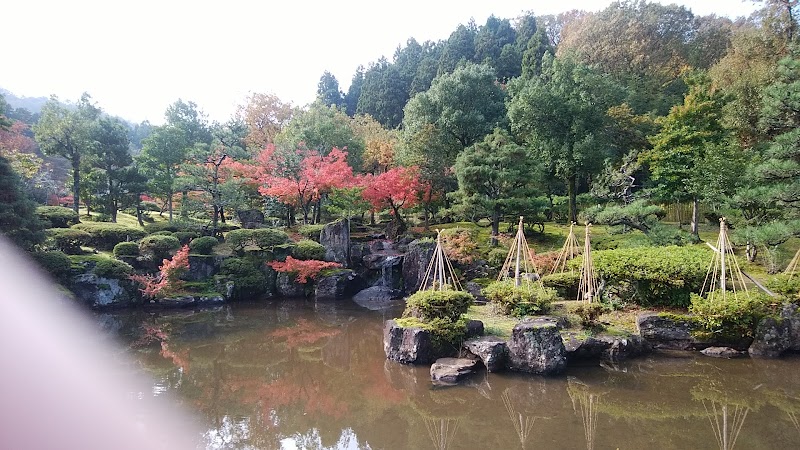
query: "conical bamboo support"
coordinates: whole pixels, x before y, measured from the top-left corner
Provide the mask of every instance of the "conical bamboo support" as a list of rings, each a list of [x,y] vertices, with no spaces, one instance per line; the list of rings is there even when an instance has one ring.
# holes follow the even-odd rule
[[[512,272],[515,286],[526,286],[530,288],[535,285],[538,289],[543,289],[543,285],[541,281],[540,277],[533,277],[534,274],[538,274],[538,270],[535,265],[532,253],[525,238],[523,228],[523,217],[520,215],[517,233],[498,276],[497,280],[500,281],[512,279]]]
[[[462,287],[455,273],[455,271],[442,246],[441,239],[441,230],[437,230],[437,239],[435,248],[419,290],[445,290],[449,289],[462,290]]]
[[[518,436],[522,449],[525,449],[527,441],[533,429],[533,427],[537,417],[533,416],[533,417],[525,415],[520,412],[517,412],[513,405],[508,389],[507,389],[502,393],[502,398],[510,419]]]
[[[789,280],[791,280],[797,271],[798,262],[800,262],[800,247],[795,254],[793,258],[788,265],[784,272],[784,274],[788,275]]]
[[[726,404],[720,404],[718,408],[717,403],[712,401],[710,410],[704,401],[703,404],[720,450],[732,450],[734,447],[750,409],[743,406],[737,405],[732,407]]]
[[[432,418],[426,417],[424,419],[427,430],[436,450],[446,450],[450,447],[455,436],[461,419],[455,418]]]
[[[593,263],[592,253],[591,253],[590,230],[591,224],[586,222],[585,231],[585,237],[583,249],[581,271],[581,277],[579,282],[578,295],[578,300],[588,303],[595,301],[599,301],[599,285]]]
[[[551,274],[561,273],[565,272],[568,261],[575,258],[581,253],[581,249],[577,239],[574,233],[574,227],[575,223],[574,222],[570,224],[569,233],[561,250],[560,250],[558,258],[551,271]],[[574,269],[570,269],[571,272]]]
[[[740,295],[748,296],[749,292],[742,271],[734,254],[732,246],[728,236],[726,220],[723,216],[720,220],[720,230],[716,247],[710,246],[714,251],[714,256],[707,272],[701,294],[707,295],[709,301],[726,301],[730,292],[736,298]]]

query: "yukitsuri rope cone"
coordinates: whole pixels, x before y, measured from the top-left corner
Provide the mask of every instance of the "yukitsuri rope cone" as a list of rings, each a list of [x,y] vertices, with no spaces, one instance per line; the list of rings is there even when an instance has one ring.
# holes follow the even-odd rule
[[[522,449],[526,449],[526,443],[531,433],[537,417],[525,415],[521,412],[516,411],[510,395],[509,389],[505,389],[502,395],[502,398],[510,419],[517,433]]]
[[[800,263],[800,247],[795,254],[793,258],[788,265],[784,272],[788,277],[790,281],[797,272],[798,261]]]
[[[707,272],[701,294],[707,294],[708,301],[726,301],[729,295],[733,295],[735,299],[740,295],[749,296],[749,292],[741,269],[733,252],[733,248],[728,237],[726,222],[724,216],[720,221],[720,230],[716,247],[709,245],[714,251],[714,256]]]
[[[447,257],[441,244],[441,231],[437,229],[437,235],[436,246],[424,278],[422,282],[419,290],[462,290],[462,288],[451,263]]]
[[[581,249],[574,232],[574,222],[572,222],[569,229],[569,233],[559,254],[558,258],[551,271],[551,274],[562,273],[566,271],[568,261],[575,258],[581,253]],[[574,269],[570,269],[572,272]]]
[[[527,243],[523,230],[523,216],[520,215],[517,233],[512,243],[505,261],[498,275],[497,281],[502,281],[512,279],[511,273],[513,273],[513,279],[516,286],[525,286],[530,289],[534,286],[543,291],[543,285],[540,278],[533,277],[533,274],[538,274],[538,271],[533,260],[532,253]]]
[[[710,402],[710,409],[703,400],[703,405],[706,412],[720,450],[732,450],[740,433],[750,408],[739,405],[735,405],[719,404],[713,401]]]
[[[578,300],[587,303],[594,301],[599,301],[599,285],[593,263],[592,253],[591,253],[590,230],[591,224],[586,222],[585,233],[585,238],[582,256],[581,275],[578,291]]]
[[[594,450],[597,426],[598,407],[601,401],[601,395],[589,392],[586,385],[577,381],[568,380],[568,393],[572,402],[574,412],[581,417],[584,429],[587,450]]]
[[[460,418],[441,418],[425,417],[424,419],[427,430],[436,450],[447,450],[450,446],[456,434],[460,422]]]

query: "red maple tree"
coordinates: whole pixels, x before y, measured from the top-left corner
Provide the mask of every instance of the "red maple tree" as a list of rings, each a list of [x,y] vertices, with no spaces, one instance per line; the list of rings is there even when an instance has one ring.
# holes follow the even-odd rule
[[[296,281],[304,284],[310,279],[314,279],[322,270],[342,267],[340,263],[315,260],[301,260],[295,259],[288,255],[285,262],[273,261],[266,264],[278,272],[287,273],[296,273]]]
[[[138,283],[143,287],[140,290],[145,297],[150,298],[162,298],[169,294],[174,292],[182,286],[183,282],[179,277],[189,268],[189,246],[185,245],[170,259],[164,259],[159,269],[159,273],[155,275],[131,275],[130,279]]]
[[[365,176],[362,183],[364,187],[363,196],[372,206],[375,211],[390,208],[398,226],[398,231],[402,232],[406,227],[401,215],[401,210],[415,206],[419,200],[419,194],[424,188],[420,180],[419,171],[415,165],[411,167],[395,167],[377,176],[369,175]]]

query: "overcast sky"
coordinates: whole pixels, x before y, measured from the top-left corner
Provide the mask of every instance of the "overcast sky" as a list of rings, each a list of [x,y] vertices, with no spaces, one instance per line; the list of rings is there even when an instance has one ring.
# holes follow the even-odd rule
[[[4,67],[0,73],[0,86],[20,96],[58,96],[63,100],[76,101],[82,92],[89,92],[104,111],[137,122],[145,119],[162,124],[164,109],[178,98],[195,101],[214,120],[226,121],[249,92],[271,92],[299,106],[314,100],[317,82],[325,69],[333,73],[345,91],[358,65],[367,65],[384,55],[391,60],[394,50],[411,37],[422,41],[446,39],[459,23],[466,23],[472,18],[481,26],[491,14],[501,18],[513,18],[530,9],[537,15],[553,14],[573,9],[600,10],[612,0],[508,0],[504,1],[468,0],[453,1],[427,0],[380,1],[376,0],[199,1],[177,0],[18,0],[2,6],[3,54]],[[688,5],[697,16],[713,13],[733,18],[749,14],[758,7],[750,0],[664,0],[660,2]]]

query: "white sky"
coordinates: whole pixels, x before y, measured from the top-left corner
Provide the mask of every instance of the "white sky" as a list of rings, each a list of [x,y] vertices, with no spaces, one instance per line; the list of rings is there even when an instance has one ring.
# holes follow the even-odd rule
[[[396,48],[412,36],[419,41],[446,39],[459,23],[467,23],[471,17],[481,26],[491,13],[500,18],[513,18],[530,9],[538,16],[575,9],[600,10],[613,0],[459,0],[410,0],[394,1],[364,0],[315,1],[305,0],[218,0],[214,1],[190,0],[19,0],[0,7],[0,29],[4,38],[0,50],[5,67],[0,72],[0,86],[19,96],[48,96],[55,93],[63,100],[75,101],[86,90],[106,112],[137,122],[145,119],[162,124],[164,109],[178,98],[195,101],[213,120],[226,121],[249,92],[273,92],[282,99],[303,106],[314,99],[317,82],[325,69],[334,74],[345,92],[358,65],[367,65],[384,55],[390,60]],[[713,13],[733,18],[751,13],[758,6],[747,0],[657,0],[688,5],[697,16]]]

